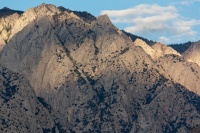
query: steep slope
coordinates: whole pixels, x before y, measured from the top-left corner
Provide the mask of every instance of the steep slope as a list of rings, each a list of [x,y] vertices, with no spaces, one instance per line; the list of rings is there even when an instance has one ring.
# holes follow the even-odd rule
[[[0,18],[0,53],[1,51],[6,44],[8,40],[9,36],[10,36],[12,31],[11,32],[11,27],[15,24],[15,20],[19,18],[19,14],[15,14],[8,16],[4,18]]]
[[[194,62],[197,63],[200,67],[200,57],[199,59],[200,55],[200,41],[194,43],[188,48],[190,49],[188,49],[182,54],[184,58],[185,57],[188,61],[192,62]]]
[[[34,19],[26,18],[30,22],[24,27],[19,27],[23,30],[15,33],[1,52],[0,63],[11,70],[22,74],[27,78],[34,90],[39,101],[48,107],[51,107],[50,114],[53,122],[58,121],[65,127],[71,131],[78,132],[136,132],[140,133],[147,132],[175,132],[186,133],[200,123],[200,110],[199,106],[200,100],[199,96],[189,91],[184,87],[165,77],[160,72],[160,68],[156,65],[151,57],[145,51],[142,46],[136,46],[129,37],[115,27],[106,15],[101,16],[91,21],[87,21],[74,13],[59,9],[52,5],[47,5],[43,4],[24,13],[17,21],[21,21],[24,16],[28,16],[33,13]],[[53,130],[53,123],[47,128]]]
[[[90,23],[94,20],[96,20],[96,18],[91,14],[85,11],[82,12],[78,11],[73,11],[65,8],[61,6],[59,6],[58,9],[62,11],[66,11],[70,13],[74,13],[75,14],[86,22]]]
[[[180,57],[180,54],[176,51],[170,47],[160,43],[155,43],[157,44],[152,45],[152,48],[156,51],[156,55],[159,57],[169,54],[179,55]]]
[[[17,72],[21,72],[30,80],[33,87],[37,89],[42,89],[49,88],[49,90],[54,90],[54,87],[64,82],[65,78],[65,74],[69,74],[75,67],[80,67],[79,73],[83,75],[88,71],[90,71],[89,75],[95,76],[92,68],[96,66],[89,66],[92,65],[97,65],[96,67],[97,71],[101,66],[98,66],[98,62],[102,60],[113,57],[121,52],[126,51],[127,44],[125,39],[117,31],[116,27],[113,26],[107,16],[101,16],[95,21],[91,24],[85,22],[74,14],[66,12],[62,12],[58,15],[54,15],[60,11],[55,7],[51,5],[41,5],[37,8],[32,10],[38,10],[37,14],[41,17],[33,21],[25,28],[19,33],[14,36],[11,41],[7,44],[2,52],[1,58],[1,62],[7,67]],[[47,16],[42,12],[48,12],[53,15]],[[101,54],[100,59],[97,59],[99,53]],[[83,67],[85,72],[82,72]],[[52,75],[55,78],[51,79]],[[53,8],[50,11],[49,8]],[[63,74],[63,77],[59,76]]]
[[[7,16],[7,14],[5,17],[1,17],[0,20],[0,53],[3,48],[10,40],[15,34],[19,32],[32,21],[35,19],[36,15],[33,10],[35,9],[30,9],[25,13],[21,14],[17,13],[11,14]]]
[[[154,61],[158,59],[158,56],[156,55],[156,51],[150,46],[144,42],[144,41],[140,39],[136,39],[134,42],[134,45],[142,47],[145,52],[149,55],[151,56],[151,57]]]
[[[66,111],[79,96],[83,97],[88,90],[84,90],[84,88],[91,88],[90,85],[96,77],[93,71],[98,71],[98,69],[106,66],[98,66],[98,62],[105,60],[110,56],[112,52],[116,52],[111,57],[121,53],[127,50],[121,45],[125,42],[117,31],[116,27],[113,26],[107,16],[101,16],[91,24],[86,23],[82,20],[72,13],[65,12],[61,12],[60,15],[55,15],[57,12],[52,12],[53,15],[48,16],[44,15],[40,15],[44,12],[50,12],[54,10],[59,11],[53,5],[41,5],[35,9],[40,16],[41,18],[37,19],[31,23],[19,33],[14,36],[8,44],[7,44],[2,52],[1,59],[3,65],[15,71],[24,74],[29,80],[37,95],[43,97],[55,108],[67,117]],[[60,89],[66,82],[69,83],[69,87],[61,91]],[[100,59],[96,60],[98,52],[102,54]],[[111,44],[109,46],[102,44],[102,40],[107,41],[106,44]],[[75,88],[79,91],[70,92]],[[106,34],[110,36],[101,36]],[[116,34],[120,38],[114,36]],[[116,39],[116,43],[112,41]],[[109,49],[106,51],[101,49]],[[80,85],[76,83],[80,81]],[[68,90],[71,94],[67,94]],[[112,40],[107,38],[112,37]],[[81,55],[77,53],[83,53]],[[50,11],[49,8],[53,9]],[[64,104],[59,104],[61,102]],[[68,101],[70,102],[63,102]]]
[[[144,41],[140,39],[136,39],[134,42],[134,45],[142,47],[145,52],[149,55],[151,56],[151,58],[155,61],[161,57],[165,55],[172,54],[176,55],[181,56],[180,54],[171,48],[165,45],[160,43],[156,43],[151,46],[150,46],[144,42]]]
[[[167,77],[172,80],[186,87],[191,91],[199,95],[200,95],[200,68],[197,64],[188,62],[187,60],[180,56],[174,55],[165,55],[165,56],[160,58],[157,62],[157,66],[159,67],[159,71],[165,75],[165,77]]]
[[[144,42],[150,46],[151,46],[157,42],[150,40],[149,40],[145,38],[135,35],[134,35],[123,30],[122,31],[122,32],[132,39],[133,42],[137,39],[143,40]]]
[[[65,131],[62,127],[59,122],[56,122],[56,117],[51,114],[51,109],[49,105],[45,104],[45,101],[41,98],[36,96],[32,88],[24,77],[5,68],[0,66],[0,89],[1,87],[0,94],[0,128],[1,132],[7,133],[14,132],[36,132],[59,131]]]

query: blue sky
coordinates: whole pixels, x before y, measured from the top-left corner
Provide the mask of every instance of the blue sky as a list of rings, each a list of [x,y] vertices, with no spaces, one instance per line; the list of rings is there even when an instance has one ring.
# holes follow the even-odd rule
[[[180,43],[190,41],[196,41],[200,40],[200,0],[154,0],[101,0],[97,1],[93,0],[42,0],[44,1],[38,0],[29,1],[27,0],[21,0],[16,2],[16,0],[0,0],[0,8],[7,7],[12,9],[16,9],[25,11],[29,8],[34,7],[42,3],[53,4],[57,6],[63,6],[72,10],[83,11],[87,11],[96,16],[103,14],[108,14],[111,20],[119,29],[123,29],[129,32],[155,41],[160,41],[166,44],[175,43]]]

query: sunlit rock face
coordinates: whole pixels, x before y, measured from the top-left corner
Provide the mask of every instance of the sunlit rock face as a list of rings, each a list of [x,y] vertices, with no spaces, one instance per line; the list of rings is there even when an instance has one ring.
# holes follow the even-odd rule
[[[190,77],[198,81],[199,73],[199,66],[182,59],[181,55],[163,44],[157,44],[150,46],[138,39],[134,42],[127,36],[112,24],[107,15],[100,16],[96,18],[87,13],[76,12],[60,7],[58,8],[52,5],[43,4],[35,8],[30,9],[17,17],[12,21],[11,32],[6,39],[1,33],[2,42],[4,42],[0,56],[1,72],[2,76],[0,80],[2,85],[1,97],[2,105],[1,109],[0,120],[10,122],[16,120],[27,120],[26,123],[34,123],[31,125],[16,124],[13,127],[4,125],[0,127],[2,131],[18,131],[16,127],[20,127],[20,131],[43,132],[81,132],[136,132],[140,133],[149,132],[176,132],[185,133],[189,131],[200,123],[200,101],[198,84],[194,85],[188,78],[180,79],[183,72],[184,77],[190,73]],[[12,96],[7,96],[6,92],[8,88],[13,91]],[[3,75],[4,71],[8,71],[10,74],[7,79]],[[3,102],[5,98],[14,104],[12,105]],[[182,69],[175,72],[174,67],[179,67]],[[18,75],[17,81],[14,80],[15,74]],[[17,89],[12,89],[13,85],[17,85]],[[12,120],[7,112],[11,112]],[[14,115],[17,111],[20,117]],[[7,88],[5,82],[9,84]],[[23,104],[22,100],[26,100]]]
[[[183,55],[189,62],[193,62],[199,65],[200,67],[200,60],[199,55],[200,57],[199,53],[200,55],[200,41],[193,43],[183,54]]]
[[[167,55],[171,54],[181,56],[178,52],[173,49],[172,48],[160,43],[156,43],[150,46],[147,43],[140,39],[136,39],[134,42],[135,45],[138,46],[142,47],[145,52],[149,55],[150,55],[153,60],[155,61],[159,59],[161,57],[165,55]]]

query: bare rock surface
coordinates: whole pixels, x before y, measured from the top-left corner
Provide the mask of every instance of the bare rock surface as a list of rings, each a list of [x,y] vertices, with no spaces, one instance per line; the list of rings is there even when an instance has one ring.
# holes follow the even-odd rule
[[[185,57],[188,61],[193,62],[199,65],[200,67],[200,57],[199,59],[200,55],[200,41],[194,43],[182,54],[184,58]]]
[[[1,132],[5,133],[16,132],[39,132],[37,133],[48,131],[56,132],[61,131],[66,131],[62,127],[58,121],[56,121],[56,117],[51,114],[51,106],[46,103],[45,102],[43,98],[39,97],[36,96],[34,91],[27,80],[24,77],[5,68],[0,66],[0,89],[1,87],[0,94],[0,128]]]
[[[190,69],[190,64],[182,62],[173,64],[174,57],[179,58],[179,54],[175,51],[161,44],[156,44],[151,47],[147,46],[144,42],[137,40],[133,43],[131,39],[113,25],[106,14],[88,21],[79,14],[66,10],[60,9],[52,5],[43,4],[35,8],[30,9],[16,19],[11,33],[0,55],[0,63],[4,67],[9,69],[24,76],[26,78],[20,82],[19,93],[15,93],[16,97],[13,100],[13,104],[16,104],[16,110],[9,108],[11,104],[2,106],[0,117],[7,120],[9,118],[8,114],[2,113],[8,110],[14,114],[25,108],[27,109],[27,115],[22,116],[21,120],[24,120],[34,118],[31,122],[35,121],[36,129],[34,125],[28,127],[26,131],[20,124],[14,127],[20,126],[24,132],[28,131],[39,132],[46,130],[52,133],[55,128],[57,132],[131,132],[143,133],[146,132],[161,133],[172,132],[185,133],[200,124],[200,101],[198,83],[195,89],[187,89],[194,84],[181,84],[183,80],[175,80],[179,78],[174,74],[167,75],[169,66],[164,64],[166,60],[172,65],[176,67],[182,66],[189,74],[194,68],[195,72],[193,73],[191,78],[198,78],[195,74],[199,67],[194,65]],[[38,118],[34,112],[35,107],[39,108],[43,116],[38,123]],[[2,131],[18,130],[17,129],[5,126],[1,126]],[[17,102],[22,99],[26,99],[26,106],[22,103],[23,107]],[[4,84],[3,79],[7,82],[11,80],[3,78],[1,84]],[[11,122],[19,117],[13,116]],[[3,87],[1,96],[7,87]],[[167,54],[178,54],[172,56]],[[11,73],[10,77],[14,77]],[[8,87],[12,90],[12,86]],[[159,61],[154,60],[159,58]],[[177,72],[182,74],[182,71]],[[185,81],[189,79],[185,78]]]
[[[158,66],[161,73],[162,73],[167,77],[175,82],[179,83],[184,86],[188,88],[191,91],[199,95],[200,95],[200,67],[195,63],[188,62],[186,59],[180,56],[174,55],[167,55],[165,56],[160,58],[157,62],[157,66]]]
[[[172,48],[160,43],[156,43],[150,46],[144,42],[144,41],[140,39],[136,39],[134,42],[135,45],[138,46],[142,47],[145,52],[149,55],[150,55],[153,60],[155,61],[159,58],[165,55],[172,54],[176,55],[181,56],[178,52],[173,49]]]
[[[152,48],[156,51],[156,55],[159,57],[169,54],[179,55],[180,57],[180,54],[172,48],[163,44],[159,43],[155,43],[157,44],[152,45]]]

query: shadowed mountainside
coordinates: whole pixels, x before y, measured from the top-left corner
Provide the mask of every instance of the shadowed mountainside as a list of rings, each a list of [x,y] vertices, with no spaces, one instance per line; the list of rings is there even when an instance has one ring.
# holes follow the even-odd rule
[[[21,75],[13,72],[1,66],[0,67],[0,89],[1,87],[0,94],[0,128],[1,132],[5,132],[3,133],[10,132],[46,132],[48,131],[57,132],[55,131],[64,132],[68,130],[64,129],[60,123],[63,120],[58,120],[57,116],[60,114],[55,115],[50,106],[41,98],[36,96],[34,91],[33,89],[25,78]]]
[[[192,44],[194,42],[190,42],[190,41],[185,43],[179,44],[173,44],[167,45],[173,48],[175,50],[181,54],[184,53],[188,48],[189,50],[189,48]]]
[[[5,7],[1,9],[0,10],[0,18],[3,17],[4,17],[17,13],[18,14],[22,14],[23,12],[24,11],[12,10],[6,7]]]
[[[166,62],[172,64],[179,60],[181,66],[182,62],[186,70],[189,62],[180,60],[180,55],[173,55],[177,53],[163,44],[158,43],[151,47],[139,40],[134,42],[125,34],[114,26],[109,19],[107,15],[100,16],[95,19],[91,16],[59,8],[52,5],[43,4],[35,8],[30,9],[16,18],[13,22],[19,22],[20,28],[15,24],[10,25],[13,34],[7,34],[9,35],[0,55],[0,64],[3,66],[1,70],[1,82],[2,86],[1,95],[1,102],[5,98],[13,102],[12,106],[9,104],[2,103],[0,118],[1,122],[19,120],[26,120],[24,124],[16,123],[11,124],[15,126],[0,126],[1,130],[5,132],[10,132],[13,128],[18,131],[16,127],[20,127],[20,131],[51,132],[131,132],[143,133],[146,132],[162,133],[186,133],[200,124],[200,98],[192,87],[189,90],[188,87],[172,74],[168,75]],[[196,72],[200,68],[187,69],[187,72],[198,77],[200,73]],[[11,73],[19,73],[25,79],[20,78],[20,85],[16,84],[19,82],[11,80],[17,75]],[[5,78],[4,73],[4,68],[11,74]],[[17,85],[19,92],[15,93],[13,86]],[[21,100],[26,99],[26,104],[16,102]],[[7,96],[6,91],[8,91],[13,95]],[[41,110],[39,114],[34,108]],[[21,115],[13,115],[18,111]],[[153,58],[152,54],[160,56]],[[13,111],[13,104],[17,105]],[[1,112],[14,112],[10,114]],[[35,118],[31,122],[30,118]]]

